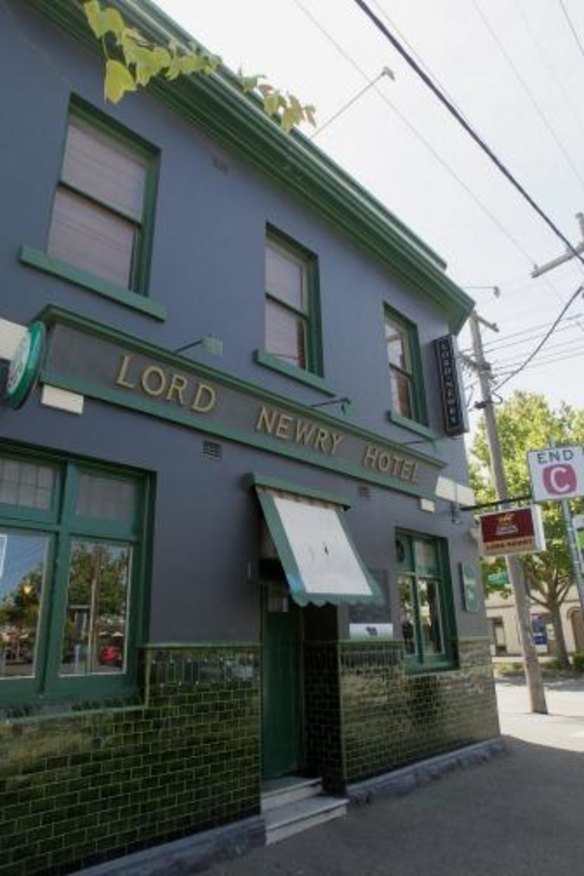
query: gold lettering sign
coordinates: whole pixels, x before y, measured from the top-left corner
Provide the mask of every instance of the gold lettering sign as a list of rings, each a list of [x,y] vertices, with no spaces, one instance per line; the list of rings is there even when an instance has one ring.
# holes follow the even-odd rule
[[[285,414],[275,409],[262,405],[259,410],[255,430],[265,433],[281,440],[294,443],[317,451],[331,457],[335,455],[344,437],[342,434],[331,429],[320,427],[311,421]]]
[[[362,462],[363,467],[372,471],[377,471],[381,473],[387,474],[412,484],[417,483],[417,464],[412,459],[401,456],[387,450],[374,446],[376,445],[367,444],[363,453]]]
[[[211,386],[203,382],[189,378],[157,364],[149,364],[143,367],[134,365],[132,354],[125,354],[121,357],[115,382],[117,386],[130,390],[142,391],[145,395],[192,410],[198,413],[209,413],[215,408],[217,401],[216,390]]]
[[[318,421],[288,413],[266,404],[261,404],[255,417],[254,431],[271,437],[274,442],[301,447],[328,458],[342,457],[355,452],[360,455],[360,467],[371,474],[384,475],[411,485],[418,484],[418,463],[412,458],[396,452],[389,447],[364,442]],[[162,404],[175,406],[200,414],[207,414],[215,410],[217,403],[217,391],[213,386],[192,376],[174,371],[171,367],[159,363],[136,361],[133,355],[125,353],[120,356],[115,382],[117,387],[143,395]],[[359,445],[351,452],[351,446],[357,440]],[[347,446],[343,454],[343,441]]]

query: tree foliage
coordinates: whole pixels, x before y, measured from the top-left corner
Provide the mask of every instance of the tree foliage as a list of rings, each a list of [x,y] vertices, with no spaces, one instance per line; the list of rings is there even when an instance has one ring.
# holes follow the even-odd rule
[[[584,410],[573,408],[563,403],[556,409],[552,409],[544,396],[534,393],[516,392],[496,410],[497,424],[510,497],[528,495],[530,491],[527,451],[548,448],[552,440],[559,446],[584,444]],[[559,611],[573,583],[573,571],[560,502],[547,502],[542,504],[546,542],[546,552],[524,556],[522,560],[531,600],[550,614],[554,626],[560,662],[567,662]],[[471,449],[471,481],[478,503],[496,500],[496,490],[490,472],[490,456],[485,425],[481,422]],[[583,500],[573,502],[572,511],[576,513],[583,511]]]
[[[128,27],[119,10],[112,6],[102,7],[99,0],[87,0],[82,6],[89,26],[95,36],[101,43],[105,58],[104,94],[106,99],[117,104],[125,94],[146,86],[154,77],[161,76],[168,80],[193,74],[212,75],[221,68],[221,58],[209,53],[192,41],[188,46],[182,46],[172,39],[167,45],[159,45],[151,42],[136,28]],[[310,105],[303,105],[295,95],[277,90],[265,80],[263,75],[244,75],[240,70],[237,79],[244,94],[255,94],[261,99],[265,112],[276,120],[284,131],[288,132],[299,123],[306,122],[315,126],[315,108]]]

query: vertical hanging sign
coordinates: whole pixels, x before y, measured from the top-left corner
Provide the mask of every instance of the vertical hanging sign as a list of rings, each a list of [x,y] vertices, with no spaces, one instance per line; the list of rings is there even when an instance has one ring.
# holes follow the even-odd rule
[[[446,335],[434,340],[434,346],[440,383],[445,434],[452,437],[466,433],[469,428],[466,407],[462,390],[462,377],[460,369],[455,337],[451,335]]]

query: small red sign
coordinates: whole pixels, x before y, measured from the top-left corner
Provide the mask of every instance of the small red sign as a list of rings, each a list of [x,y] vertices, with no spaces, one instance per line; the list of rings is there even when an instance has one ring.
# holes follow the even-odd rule
[[[541,512],[538,506],[529,506],[522,508],[481,515],[480,520],[482,551],[483,556],[496,556],[537,552],[545,550]]]

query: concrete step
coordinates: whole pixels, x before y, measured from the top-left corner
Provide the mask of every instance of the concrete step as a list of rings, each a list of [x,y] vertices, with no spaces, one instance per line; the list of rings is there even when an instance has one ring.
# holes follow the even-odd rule
[[[349,800],[342,798],[332,797],[324,795],[319,795],[305,798],[270,810],[265,814],[266,832],[266,844],[272,844],[305,830],[319,825],[346,814]]]
[[[261,808],[264,812],[307,798],[318,795],[322,792],[322,784],[319,778],[306,778],[298,776],[287,776],[281,778],[265,781],[262,786],[261,801]]]

